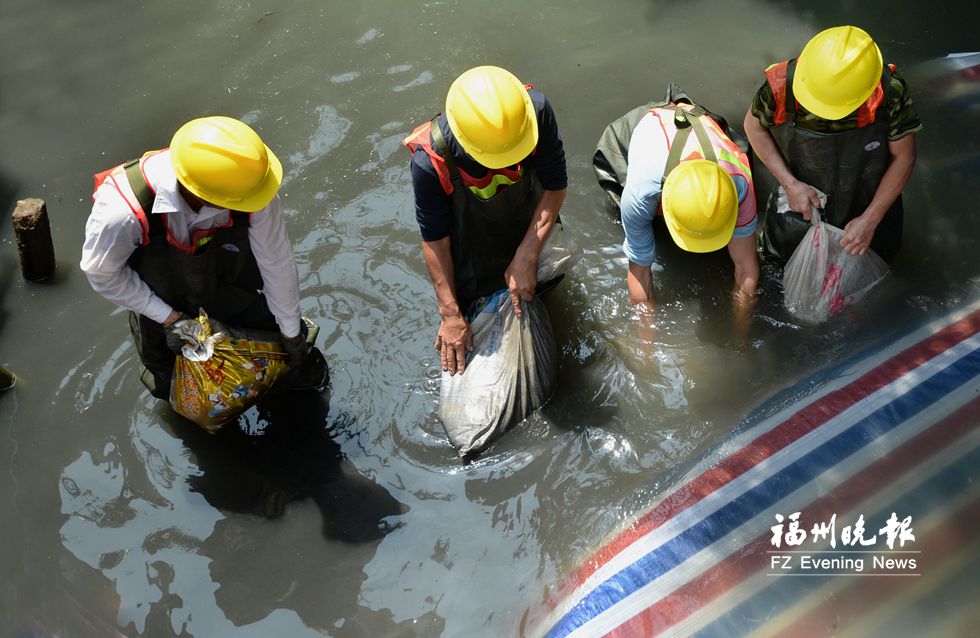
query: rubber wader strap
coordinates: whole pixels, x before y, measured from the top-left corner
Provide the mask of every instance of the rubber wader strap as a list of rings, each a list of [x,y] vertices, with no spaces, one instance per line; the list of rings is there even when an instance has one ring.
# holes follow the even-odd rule
[[[701,117],[707,113],[701,108],[697,106],[689,111],[675,106],[670,106],[675,113],[675,123],[677,131],[669,152],[663,178],[665,181],[670,172],[679,164],[681,155],[692,128],[695,133],[703,156],[710,161],[717,163],[717,157],[701,121]]]
[[[134,193],[144,213],[148,216],[150,215],[155,197],[152,191],[146,182],[141,170],[139,159],[133,159],[124,164],[125,173],[130,186]]]
[[[797,103],[792,89],[795,73],[796,64],[797,60],[794,58],[789,61],[787,65],[785,82],[784,95],[785,109],[787,116],[787,122],[795,126],[797,109],[796,110]]]
[[[452,155],[449,150],[448,145],[444,136],[438,123],[439,116],[437,115],[432,121],[430,129],[436,151],[442,156],[450,172],[451,178],[460,179],[459,173]]]
[[[145,216],[148,226],[148,236],[156,236],[165,235],[166,231],[164,227],[162,215],[152,215],[152,209],[155,198],[154,194],[146,182],[141,169],[139,159],[133,159],[124,164],[124,168],[127,179]]]

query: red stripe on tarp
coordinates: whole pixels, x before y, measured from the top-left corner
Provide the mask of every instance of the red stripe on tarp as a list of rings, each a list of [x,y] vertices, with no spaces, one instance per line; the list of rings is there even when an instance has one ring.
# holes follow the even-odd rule
[[[652,531],[674,516],[736,478],[861,400],[945,351],[980,332],[980,310],[977,310],[891,358],[847,385],[809,404],[775,427],[672,493],[611,542],[598,551],[576,571],[573,583],[566,591],[570,593],[602,566],[627,547]]]
[[[854,506],[888,482],[904,474],[980,426],[980,399],[975,399],[852,477],[832,493],[811,503],[804,510],[809,521],[828,521],[833,514]],[[707,570],[607,634],[607,638],[636,638],[657,635],[688,617],[700,608],[737,586],[749,577],[767,567],[766,553],[771,547],[769,530]],[[865,520],[869,535],[876,523]]]

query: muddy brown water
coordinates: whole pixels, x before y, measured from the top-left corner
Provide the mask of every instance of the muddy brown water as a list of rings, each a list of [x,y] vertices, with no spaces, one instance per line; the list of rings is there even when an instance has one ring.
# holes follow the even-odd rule
[[[16,636],[515,636],[523,613],[605,538],[664,490],[701,454],[774,392],[977,297],[978,101],[924,72],[915,99],[926,125],[906,200],[906,243],[892,278],[855,312],[816,328],[796,324],[781,308],[778,270],[767,264],[747,348],[736,345],[725,295],[731,274],[725,258],[687,256],[660,242],[662,269],[656,273],[660,306],[651,342],[637,334],[626,295],[622,232],[590,170],[591,153],[604,124],[674,83],[738,123],[767,64],[793,55],[814,32],[844,21],[865,26],[915,85],[917,64],[956,51],[979,49],[970,2],[888,12],[893,3],[711,2],[390,2],[72,2],[7,0],[0,23],[0,206],[9,212],[18,198],[43,197],[50,212],[59,269],[40,285],[21,281],[10,222],[0,224],[0,361],[20,376],[16,389],[0,395],[0,634]],[[92,292],[77,266],[94,173],[167,142],[186,119],[209,114],[235,115],[256,127],[284,162],[287,228],[299,262],[304,312],[321,324],[320,343],[333,369],[329,399],[305,398],[249,414],[236,431],[209,438],[155,402],[140,386],[124,315]],[[566,146],[570,186],[562,217],[583,250],[583,260],[547,301],[561,352],[559,390],[550,403],[468,466],[458,462],[435,416],[440,371],[431,346],[438,319],[414,220],[404,135],[438,110],[455,75],[484,62],[504,66],[549,95],[556,109]]]

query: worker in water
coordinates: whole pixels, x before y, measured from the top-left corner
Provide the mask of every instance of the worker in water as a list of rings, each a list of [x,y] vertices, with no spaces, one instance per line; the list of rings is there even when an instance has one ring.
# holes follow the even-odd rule
[[[566,193],[567,177],[563,144],[554,112],[545,95],[520,82],[512,73],[492,65],[468,69],[453,82],[446,97],[445,113],[417,127],[403,142],[412,153],[411,168],[417,220],[422,234],[422,251],[437,297],[441,321],[435,346],[440,352],[443,369],[453,373],[464,371],[466,352],[472,349],[472,335],[466,316],[473,301],[502,289],[509,289],[516,313],[520,314],[520,299],[529,300],[557,282],[536,282],[536,264],[541,248],[557,219]]]
[[[183,345],[178,329],[180,322],[197,316],[201,308],[211,317],[238,328],[280,331],[292,372],[280,384],[323,389],[329,375],[322,354],[308,343],[299,305],[298,271],[285,229],[278,192],[282,177],[281,163],[251,127],[229,117],[206,117],[188,122],[174,134],[169,148],[152,152],[97,175],[93,209],[88,220],[80,265],[94,290],[110,301],[130,311],[130,325],[142,366],[141,379],[155,397],[168,400],[175,357]]]
[[[600,140],[593,163],[601,184],[618,201],[625,234],[624,251],[628,260],[627,283],[631,302],[652,308],[655,301],[652,268],[655,257],[654,219],[661,215],[671,239],[685,251],[704,253],[726,248],[734,265],[734,289],[737,311],[750,309],[755,298],[760,271],[754,234],[756,226],[756,202],[748,157],[732,138],[733,133],[723,118],[709,112],[671,84],[664,100],[635,109],[607,127]]]
[[[903,213],[901,196],[915,162],[915,135],[922,127],[907,85],[893,65],[883,66],[881,53],[869,34],[855,26],[839,26],[822,31],[811,39],[797,58],[770,65],[745,117],[744,127],[753,150],[785,192],[791,212],[776,214],[776,192],[769,195],[763,231],[767,251],[783,261],[790,257],[810,225],[811,210],[823,208],[823,220],[846,231],[840,243],[848,253],[862,254],[871,248],[887,261],[895,256],[901,244]],[[822,208],[815,188],[827,195],[826,206]]]

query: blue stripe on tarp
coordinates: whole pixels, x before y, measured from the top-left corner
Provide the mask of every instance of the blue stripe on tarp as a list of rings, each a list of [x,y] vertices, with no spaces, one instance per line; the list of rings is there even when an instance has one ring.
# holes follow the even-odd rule
[[[975,349],[893,401],[883,406],[794,463],[738,497],[712,514],[650,552],[594,588],[590,593],[565,614],[547,634],[546,638],[563,638],[579,627],[671,570],[825,471],[936,402],[980,373],[980,350]]]
[[[939,326],[941,319],[933,318],[920,319],[912,329],[894,333],[829,367],[819,370],[792,386],[777,391],[733,426],[731,434],[705,450],[701,457],[707,458],[716,453],[722,446],[755,427],[791,404],[806,402],[816,392],[854,372],[854,370],[869,360],[879,359],[877,365],[861,373],[862,376],[884,365],[891,359],[932,339],[938,332],[965,321],[972,321],[973,315],[977,310],[969,306],[953,312],[948,316],[953,316],[960,312],[964,314],[957,319],[948,319]],[[931,335],[924,335],[919,341],[910,343],[899,349],[895,348],[896,344],[930,325],[934,326]],[[971,332],[964,340],[973,337]],[[820,401],[823,397],[815,400]]]
[[[838,534],[842,524],[853,524],[857,519],[857,514],[864,514],[868,532],[877,531],[893,512],[897,513],[900,521],[905,516],[913,515],[912,526],[914,531],[917,522],[942,506],[948,501],[942,496],[964,489],[980,476],[980,448],[975,446],[973,450],[904,494],[898,499],[875,511],[865,512],[856,511],[843,523],[838,518]],[[831,576],[822,577],[814,576],[806,578],[772,578],[772,584],[758,592],[713,621],[695,634],[701,638],[730,638],[749,635],[763,627],[774,611],[787,609],[835,578]],[[880,536],[873,548],[888,550]],[[923,554],[918,557],[923,561],[928,561],[929,557]],[[922,543],[922,537],[917,534],[916,544]],[[920,564],[919,571],[924,573],[926,567]],[[957,511],[950,511],[950,516],[957,516]],[[971,507],[969,502],[962,507]],[[895,549],[903,549],[896,544]]]

